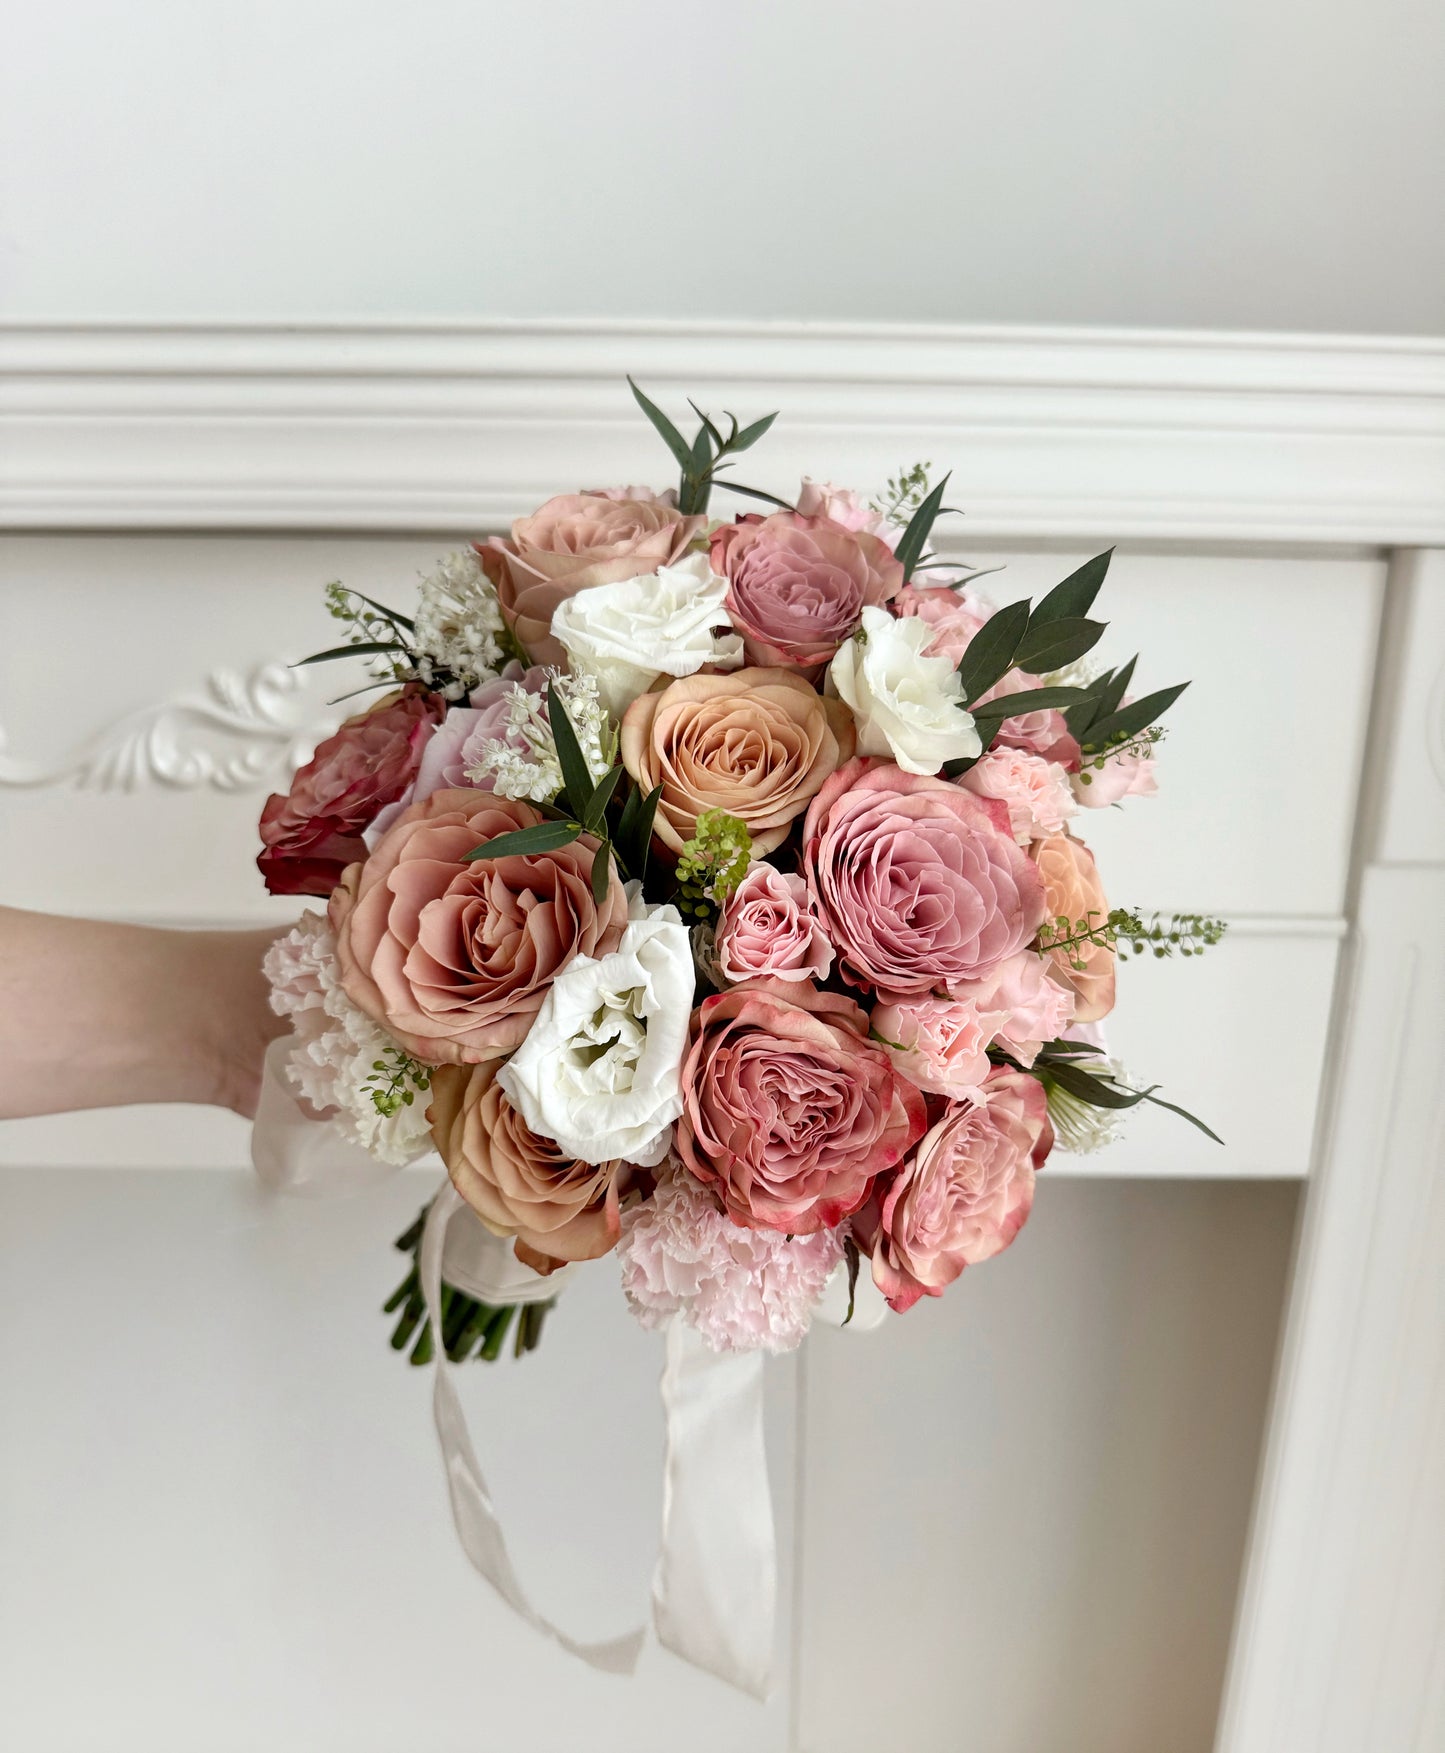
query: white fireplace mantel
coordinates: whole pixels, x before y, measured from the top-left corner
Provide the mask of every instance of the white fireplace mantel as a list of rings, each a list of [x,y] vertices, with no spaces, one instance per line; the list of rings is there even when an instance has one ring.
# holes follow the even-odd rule
[[[819,466],[840,480],[872,481],[921,455],[952,466],[970,543],[1020,549],[1122,539],[1158,554],[1375,565],[1384,588],[1362,576],[1347,595],[1367,636],[1349,679],[1305,669],[1282,639],[1276,670],[1298,713],[1359,718],[1342,742],[1339,846],[1337,883],[1293,906],[1270,900],[1238,908],[1241,938],[1282,949],[1258,978],[1310,979],[1321,1052],[1290,1060],[1288,1002],[1265,1018],[1227,992],[1220,1012],[1266,1086],[1276,1064],[1319,1124],[1296,1128],[1306,1199],[1217,1753],[1425,1753],[1445,1741],[1445,1014],[1445,341],[1086,331],[551,321],[442,326],[0,325],[0,532],[451,534],[500,526],[565,483],[641,479],[658,457],[621,381],[627,371],[674,411],[686,395],[746,417],[784,408],[763,463],[738,472],[769,486]],[[156,700],[97,785],[256,785],[308,730],[280,693],[206,695],[199,675],[181,702]],[[22,731],[0,704],[0,804],[87,776],[25,764]],[[1280,808],[1266,765],[1238,781],[1241,810]],[[184,766],[182,742],[212,735],[210,769]],[[228,774],[223,757],[254,748],[261,766]],[[1237,602],[1269,578],[1240,570]]]

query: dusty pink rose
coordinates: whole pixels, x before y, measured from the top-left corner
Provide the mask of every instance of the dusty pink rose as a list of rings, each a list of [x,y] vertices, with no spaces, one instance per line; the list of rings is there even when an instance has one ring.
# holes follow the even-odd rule
[[[735,630],[742,635],[748,664],[811,668],[826,663],[858,627],[863,607],[886,604],[904,584],[903,570],[887,545],[876,536],[843,528],[828,518],[781,511],[765,518],[753,513],[715,531],[711,538],[711,562],[714,572],[730,581],[726,605]]]
[[[1072,934],[1083,920],[1091,926],[1105,924],[1110,910],[1091,851],[1081,842],[1068,836],[1054,836],[1036,843],[1032,852],[1044,884],[1048,918],[1060,934]],[[1075,993],[1075,1022],[1098,1022],[1114,1008],[1116,953],[1109,945],[1085,942],[1049,953],[1054,975]]]
[[[532,1132],[496,1080],[500,1059],[481,1064],[441,1066],[433,1076],[428,1116],[434,1143],[457,1190],[494,1234],[517,1238],[516,1254],[535,1267],[539,1255],[548,1263],[597,1258],[611,1250],[620,1234],[620,1201],[633,1172],[619,1160],[596,1165],[569,1158],[553,1140]]]
[[[685,516],[660,498],[620,499],[597,493],[554,496],[534,513],[513,523],[509,543],[478,546],[485,564],[490,553],[499,559],[496,581],[500,602],[528,654],[536,663],[565,665],[566,653],[549,631],[557,605],[583,588],[649,574],[678,561],[707,524],[703,516]]]
[[[800,515],[808,517],[825,517],[845,529],[877,536],[893,552],[904,532],[903,527],[891,524],[877,511],[854,491],[829,482],[818,482],[805,475],[802,481],[795,508]]]
[[[495,786],[491,776],[473,780],[467,770],[477,762],[483,745],[491,739],[507,740],[508,701],[513,684],[540,698],[546,691],[547,671],[539,665],[527,669],[512,659],[497,678],[487,681],[471,692],[469,706],[452,708],[425,747],[414,783],[396,802],[379,813],[372,825],[369,840],[373,845],[403,810],[440,789],[469,787],[490,792]]]
[[[682,1074],[684,1107],[673,1145],[683,1166],[714,1191],[737,1224],[803,1235],[834,1227],[865,1200],[874,1177],[896,1165],[927,1126],[922,1094],[895,1071],[886,1054],[868,1040],[865,1014],[851,999],[811,987],[764,981],[706,998],[694,1014]]]
[[[977,1091],[990,1071],[987,1049],[1005,1018],[1004,1013],[983,1011],[973,1000],[940,998],[928,995],[875,1006],[870,1018],[871,1033],[887,1051],[896,1068],[920,1088],[959,1100]]]
[[[1032,951],[1023,951],[1000,964],[988,978],[958,990],[981,1011],[1004,1015],[995,1040],[1023,1066],[1031,1066],[1044,1043],[1061,1037],[1074,1019],[1075,993],[1053,973],[1050,959]]]
[[[329,908],[343,985],[350,999],[426,1063],[479,1062],[508,1053],[521,1043],[555,976],[579,954],[600,957],[616,948],[627,919],[627,898],[614,868],[603,904],[594,902],[590,875],[597,842],[586,835],[559,850],[466,862],[468,852],[496,836],[534,825],[545,819],[529,805],[468,789],[441,790],[402,813],[365,862],[348,868]]]
[[[1155,763],[1152,753],[1127,750],[1109,757],[1085,761],[1080,772],[1070,775],[1073,795],[1079,805],[1088,808],[1108,807],[1128,796],[1153,797],[1158,791]]]
[[[991,603],[965,587],[956,589],[925,585],[919,588],[909,583],[898,595],[892,606],[900,617],[915,616],[924,620],[934,629],[934,636],[926,650],[926,655],[946,657],[956,666],[973,637],[995,612]]]
[[[1063,712],[1051,709],[1023,713],[1003,721],[1000,725],[995,739],[997,744],[1030,752],[1055,763],[1072,772],[1079,767],[1080,751],[1077,741],[1069,734]],[[1044,686],[1039,677],[1020,670],[1011,670],[981,698],[988,701]]]
[[[1046,915],[1040,875],[1014,841],[1003,805],[972,796],[947,779],[909,775],[891,764],[859,759],[842,768],[825,784],[808,810],[804,831],[804,869],[814,904],[849,980],[876,987],[884,998],[911,996],[980,979],[1031,941]]]
[[[924,1295],[938,1296],[969,1267],[1005,1250],[1029,1218],[1036,1175],[1052,1148],[1053,1138],[1043,1087],[1028,1073],[995,1070],[983,1088],[983,1101],[955,1104],[927,1134],[900,1172],[880,1185],[854,1221],[854,1236],[871,1255],[873,1279],[896,1311],[905,1311]]]
[[[446,708],[441,697],[411,684],[347,721],[318,747],[311,761],[296,771],[288,794],[273,794],[264,805],[259,827],[264,849],[256,861],[272,894],[328,896],[348,865],[365,856],[364,831],[383,808],[404,793],[414,780],[426,746]]]
[[[1001,745],[985,753],[958,781],[974,795],[1002,802],[1007,809],[1012,833],[1019,845],[1026,846],[1036,839],[1059,832],[1077,809],[1065,769],[1025,750]]]
[[[832,965],[832,948],[811,909],[806,883],[801,877],[783,873],[764,861],[753,864],[724,904],[716,927],[715,948],[719,969],[729,981],[739,982],[766,976],[790,982],[826,979]]]
[[[620,486],[604,488],[589,488],[584,490],[584,497],[600,498],[615,502],[632,502],[655,505],[675,510],[677,503],[677,491],[669,488],[660,494],[647,485],[630,484]]]

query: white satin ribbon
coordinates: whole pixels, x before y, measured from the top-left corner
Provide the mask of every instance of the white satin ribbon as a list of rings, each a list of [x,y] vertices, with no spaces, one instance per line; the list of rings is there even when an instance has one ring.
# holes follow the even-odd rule
[[[661,1389],[666,1419],[662,1534],[652,1593],[652,1621],[659,1641],[682,1659],[755,1697],[766,1697],[771,1681],[776,1570],[775,1535],[763,1440],[763,1361],[760,1353],[715,1354],[682,1322],[669,1325]],[[646,1639],[645,1625],[608,1640],[585,1642],[570,1637],[532,1606],[515,1571],[440,1340],[442,1279],[489,1303],[539,1301],[555,1296],[575,1266],[543,1278],[517,1261],[509,1243],[489,1233],[447,1181],[433,1201],[423,1232],[419,1265],[422,1291],[435,1338],[433,1411],[458,1538],[471,1564],[522,1619],[566,1650],[599,1670],[631,1675]],[[316,1197],[355,1189],[392,1172],[301,1107],[287,1086],[283,1064],[291,1042],[282,1039],[269,1049],[252,1145],[253,1161],[263,1181],[279,1191]]]

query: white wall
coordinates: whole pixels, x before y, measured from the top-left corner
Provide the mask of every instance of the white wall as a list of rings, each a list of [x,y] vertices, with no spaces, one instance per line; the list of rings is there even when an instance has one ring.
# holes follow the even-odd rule
[[[734,0],[722,7],[685,0],[247,0],[13,0],[0,31],[0,315],[142,318],[582,314],[1067,322],[1445,333],[1445,238],[1439,191],[1445,152],[1445,10],[1434,0],[1013,0]]]

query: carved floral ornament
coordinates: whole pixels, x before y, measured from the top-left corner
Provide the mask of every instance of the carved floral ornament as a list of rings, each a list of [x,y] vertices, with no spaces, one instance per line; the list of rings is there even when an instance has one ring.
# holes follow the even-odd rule
[[[58,758],[30,761],[7,751],[5,732],[0,726],[0,787],[28,789],[69,785],[82,790],[132,792],[153,784],[184,790],[211,789],[228,793],[265,787],[309,758],[317,741],[334,727],[336,714],[319,713],[299,674],[280,662],[267,662],[243,674],[222,668],[208,675],[200,689],[140,709],[103,728]]]

